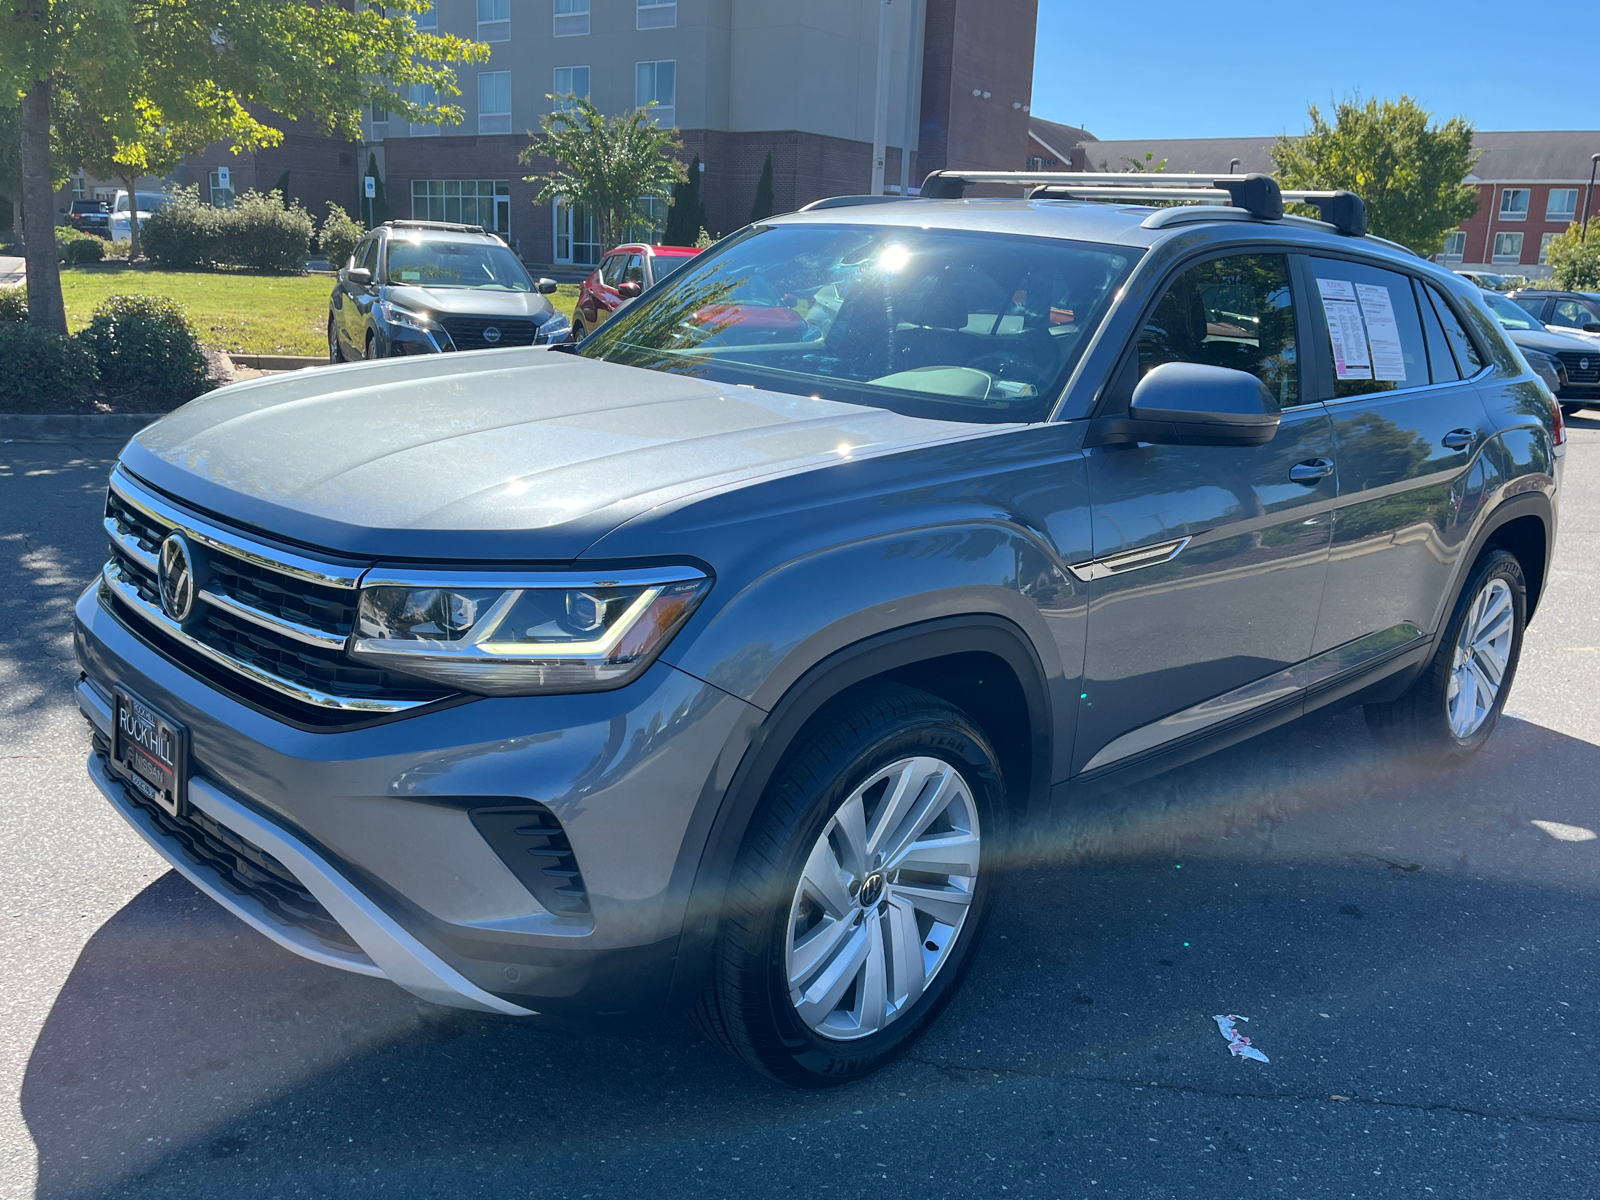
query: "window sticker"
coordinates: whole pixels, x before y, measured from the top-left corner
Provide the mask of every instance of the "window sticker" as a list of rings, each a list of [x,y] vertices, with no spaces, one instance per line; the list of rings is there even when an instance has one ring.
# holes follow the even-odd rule
[[[1380,285],[1356,284],[1356,290],[1365,321],[1370,348],[1374,380],[1405,383],[1407,377],[1402,346],[1391,295],[1387,287]]]
[[[1332,345],[1337,378],[1341,379],[1368,380],[1374,378],[1360,308],[1353,285],[1349,281],[1319,278],[1317,282],[1322,299]]]

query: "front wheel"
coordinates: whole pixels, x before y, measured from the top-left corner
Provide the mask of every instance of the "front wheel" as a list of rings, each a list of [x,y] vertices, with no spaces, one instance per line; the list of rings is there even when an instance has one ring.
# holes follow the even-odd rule
[[[1506,703],[1518,663],[1526,619],[1526,586],[1520,562],[1504,549],[1492,549],[1477,561],[1430,663],[1410,690],[1396,701],[1365,706],[1367,725],[1382,744],[1436,759],[1461,761],[1476,752],[1491,736]]]
[[[926,693],[896,686],[875,692],[839,709],[779,770],[738,853],[714,958],[713,975],[695,1015],[704,1031],[751,1066],[780,1081],[803,1087],[829,1087],[869,1073],[902,1053],[932,1024],[961,983],[988,919],[997,847],[1005,820],[1000,763],[982,731],[962,711]]]
[[[330,364],[338,364],[344,361],[343,354],[339,342],[335,321],[330,317],[327,328],[329,359]]]

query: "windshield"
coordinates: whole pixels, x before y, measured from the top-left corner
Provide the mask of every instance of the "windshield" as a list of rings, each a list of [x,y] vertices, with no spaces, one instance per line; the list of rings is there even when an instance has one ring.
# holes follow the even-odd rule
[[[502,245],[424,240],[390,239],[387,260],[388,281],[391,285],[524,292],[534,291],[534,285],[520,262],[510,250]]]
[[[1024,421],[1044,418],[1134,260],[1136,249],[980,232],[806,223],[758,228],[694,262],[649,296],[625,310],[583,343],[580,354],[650,369],[891,409],[913,415],[972,421]]]
[[[148,213],[153,213],[166,205],[168,198],[164,193],[137,193],[139,210]],[[115,198],[113,212],[128,212],[128,194],[120,191]]]
[[[1520,306],[1499,293],[1483,292],[1482,298],[1498,321],[1504,328],[1512,330],[1545,330],[1545,325]]]

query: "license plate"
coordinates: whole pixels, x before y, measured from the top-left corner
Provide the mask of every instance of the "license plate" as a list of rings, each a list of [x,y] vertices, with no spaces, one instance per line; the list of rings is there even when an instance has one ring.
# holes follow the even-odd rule
[[[113,690],[113,712],[112,765],[117,774],[138,793],[174,816],[179,815],[184,805],[187,776],[187,730],[118,684]]]

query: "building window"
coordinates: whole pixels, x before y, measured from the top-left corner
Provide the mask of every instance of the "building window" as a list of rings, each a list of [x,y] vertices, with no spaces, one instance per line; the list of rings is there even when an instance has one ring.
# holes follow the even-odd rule
[[[502,134],[511,132],[511,71],[486,71],[478,73],[478,133],[483,134]]]
[[[1521,221],[1527,218],[1531,190],[1522,188],[1507,188],[1502,191],[1499,216],[1501,220],[1512,221]]]
[[[597,221],[592,210],[585,206],[572,207],[564,200],[558,198],[553,207],[556,262],[577,265],[593,265],[599,262],[600,246]]]
[[[414,15],[414,20],[417,28],[423,30],[436,31],[438,27],[436,4],[430,0],[425,10]]]
[[[509,180],[412,180],[412,219],[477,225],[500,234],[509,233]]]
[[[1466,235],[1464,231],[1457,230],[1447,234],[1441,256],[1441,261],[1452,262],[1463,260],[1466,244]]]
[[[676,27],[677,7],[676,0],[637,0],[637,13],[636,28],[640,30]]]
[[[650,244],[658,244],[665,231],[669,205],[668,201],[654,197],[641,197],[640,206],[646,216],[646,220],[633,223],[629,228],[626,235],[628,241]]]
[[[423,107],[435,106],[437,100],[435,88],[430,84],[416,84],[410,86],[410,98],[413,104]],[[436,136],[441,131],[437,123],[420,123],[412,122],[410,126],[410,136]]]
[[[574,106],[573,98],[589,99],[590,90],[590,68],[587,66],[555,67],[553,78],[553,111],[559,113],[571,111]]]
[[[1547,261],[1550,244],[1559,235],[1554,233],[1545,233],[1541,235],[1538,262],[1541,265],[1546,265]]]
[[[650,114],[658,126],[667,128],[675,126],[675,60],[636,63],[636,106],[641,108],[653,102],[658,106]]]
[[[1506,263],[1521,263],[1524,234],[1520,232],[1495,234],[1492,261],[1497,264]]]
[[[510,37],[510,19],[509,0],[477,0],[478,26],[478,40],[486,42],[508,41]]]
[[[557,37],[586,35],[590,33],[590,0],[554,0],[553,36]]]
[[[218,208],[232,208],[234,203],[234,191],[232,187],[221,187],[220,182],[220,172],[213,169],[209,174],[208,180],[211,206]],[[232,181],[230,172],[230,186]]]
[[[81,200],[86,198],[84,179],[81,173],[72,177],[72,198],[75,200]]]
[[[1577,206],[1578,189],[1574,188],[1553,189],[1549,193],[1547,203],[1546,220],[1552,222],[1570,222],[1575,219]]]
[[[388,112],[385,106],[379,101],[372,101],[370,109],[370,120],[372,125],[386,124],[388,120]]]

